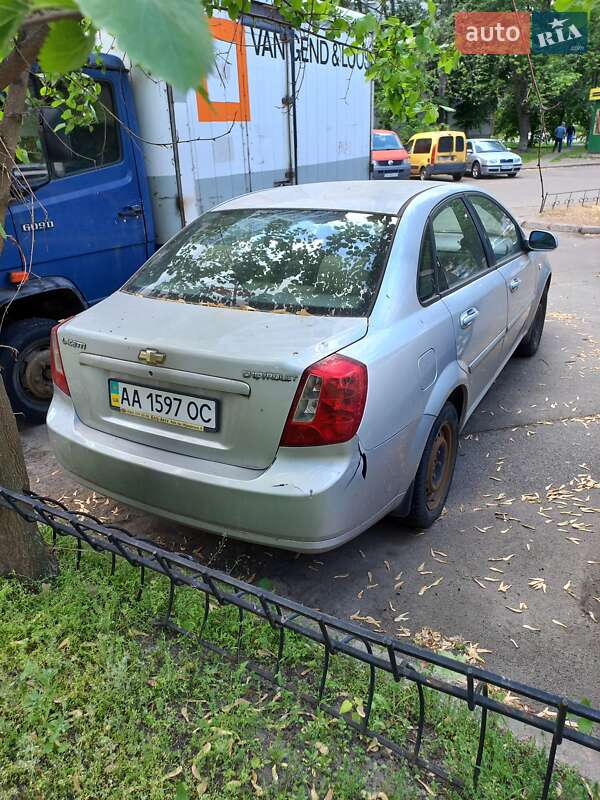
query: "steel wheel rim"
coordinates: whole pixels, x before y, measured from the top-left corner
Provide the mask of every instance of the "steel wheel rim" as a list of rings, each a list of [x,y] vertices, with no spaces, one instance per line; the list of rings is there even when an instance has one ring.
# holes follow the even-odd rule
[[[427,467],[426,490],[426,502],[429,512],[437,509],[445,500],[451,477],[455,438],[453,428],[449,422],[444,422],[440,427],[434,440]]]
[[[53,391],[50,366],[50,346],[48,341],[45,347],[41,347],[39,342],[34,343],[25,348],[19,355],[18,376],[19,389],[28,397],[38,403],[46,403],[51,399]]]

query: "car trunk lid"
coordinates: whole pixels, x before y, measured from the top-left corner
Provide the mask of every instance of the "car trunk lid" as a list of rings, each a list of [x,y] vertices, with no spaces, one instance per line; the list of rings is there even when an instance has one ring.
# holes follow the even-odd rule
[[[369,322],[363,317],[340,317],[256,311],[195,305],[119,292],[69,321],[59,331],[61,353],[75,411],[84,424],[101,431],[164,450],[249,468],[266,469],[275,458],[282,431],[300,378],[305,368],[365,336]],[[217,402],[219,422],[217,430],[192,430],[121,412],[110,405],[109,380],[118,380],[143,387]],[[138,359],[141,351],[154,350],[166,355],[162,365],[146,364]]]

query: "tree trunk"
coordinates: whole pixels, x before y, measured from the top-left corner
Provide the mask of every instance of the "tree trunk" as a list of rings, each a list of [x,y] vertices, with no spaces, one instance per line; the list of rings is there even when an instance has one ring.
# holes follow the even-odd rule
[[[528,101],[529,91],[530,87],[526,75],[520,73],[516,70],[512,81],[519,133],[519,141],[518,150],[522,151],[526,151],[528,147],[530,130],[531,130],[531,114]]]
[[[517,110],[519,133],[519,140],[518,151],[525,151],[528,149],[530,130],[530,115],[529,111],[519,107]]]
[[[10,185],[16,147],[19,140],[25,106],[30,65],[36,59],[48,30],[47,25],[40,25],[20,41],[19,54],[20,63],[11,76],[4,106],[4,115],[0,123],[0,224],[4,221],[10,198]],[[0,508],[0,575],[4,576],[12,574],[28,579],[38,579],[56,574],[57,566],[36,525],[26,521],[10,510]],[[3,384],[0,379],[0,486],[20,492],[30,487],[17,426]],[[5,75],[3,68],[11,55],[0,66],[0,75]],[[0,255],[4,245],[4,239],[0,238]],[[23,57],[27,43],[27,60]],[[11,67],[15,67],[15,59],[12,58]]]

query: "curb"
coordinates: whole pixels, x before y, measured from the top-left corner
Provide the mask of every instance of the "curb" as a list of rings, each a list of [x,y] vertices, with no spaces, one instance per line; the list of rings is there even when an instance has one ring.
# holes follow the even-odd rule
[[[525,220],[521,222],[521,226],[530,229],[538,229],[541,224],[546,229],[552,231],[577,233],[583,235],[596,235],[600,234],[600,226],[581,225],[566,223],[546,222],[548,221],[542,220],[532,221]]]

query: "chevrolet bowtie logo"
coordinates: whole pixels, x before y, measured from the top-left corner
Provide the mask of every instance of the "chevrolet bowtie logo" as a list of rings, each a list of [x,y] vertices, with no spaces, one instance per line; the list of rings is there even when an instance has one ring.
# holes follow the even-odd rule
[[[154,349],[145,349],[140,351],[138,355],[138,360],[143,362],[149,365],[155,365],[164,363],[166,359],[166,354],[160,352]]]

